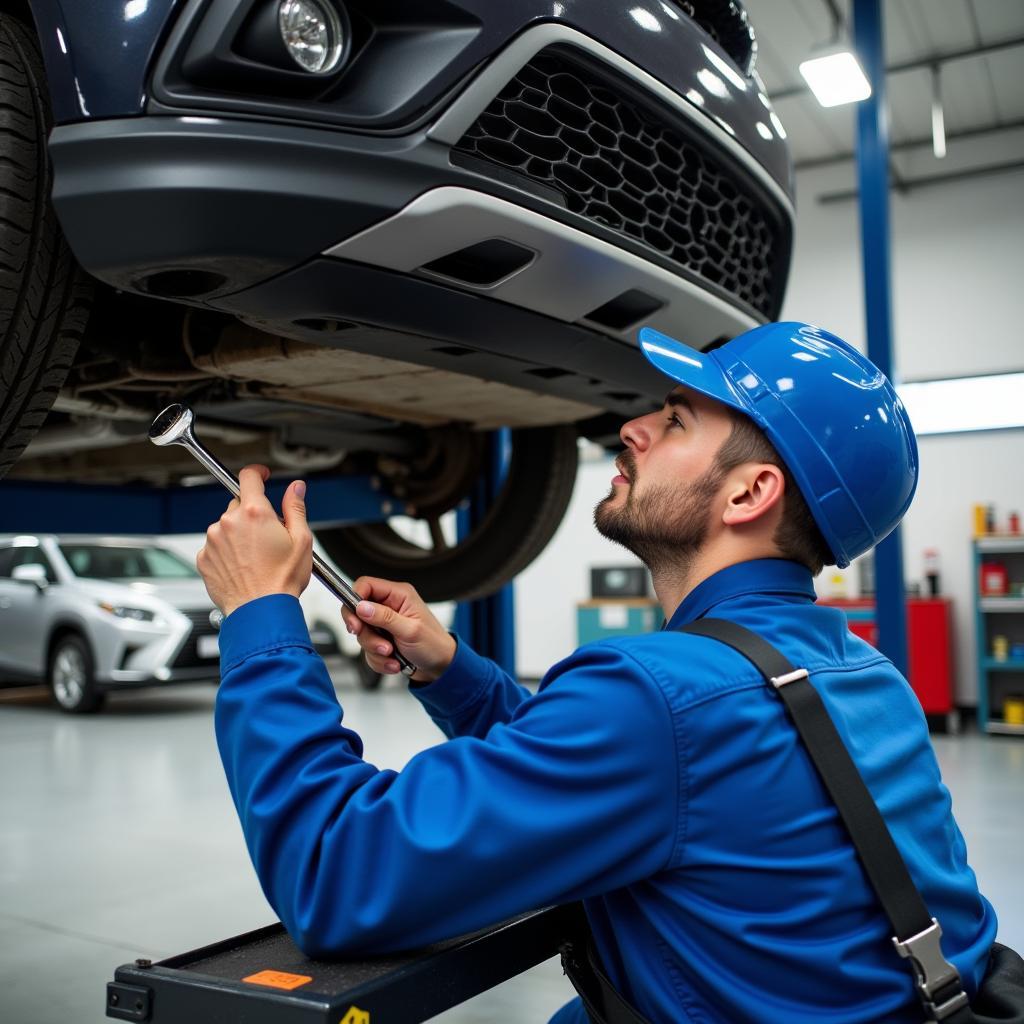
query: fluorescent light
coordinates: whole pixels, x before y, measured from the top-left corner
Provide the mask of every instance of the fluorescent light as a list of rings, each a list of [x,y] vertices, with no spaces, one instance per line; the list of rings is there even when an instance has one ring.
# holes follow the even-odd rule
[[[946,154],[946,138],[944,124],[944,110],[942,101],[940,71],[937,65],[932,68],[932,121],[933,153],[936,158],[944,158]]]
[[[1024,392],[1024,372],[922,382],[906,383],[898,387],[897,391],[906,408],[915,433],[921,435],[1024,427],[1024,403],[1020,400]]]
[[[848,49],[809,59],[799,64],[799,70],[819,102],[824,107],[831,107],[864,100],[871,95],[871,88],[855,56]]]

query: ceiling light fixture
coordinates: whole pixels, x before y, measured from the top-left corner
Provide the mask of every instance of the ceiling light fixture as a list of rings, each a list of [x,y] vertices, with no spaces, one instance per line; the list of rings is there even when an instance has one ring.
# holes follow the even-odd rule
[[[827,108],[864,100],[871,96],[871,87],[857,59],[847,46],[830,47],[828,51],[812,57],[799,65],[799,71],[821,105]]]
[[[809,58],[799,65],[799,71],[821,106],[828,108],[865,100],[871,96],[872,88],[850,45],[842,40],[846,34],[845,18],[837,0],[824,0],[831,18],[831,35],[828,43],[814,47]]]
[[[940,68],[937,64],[932,66],[931,72],[932,78],[932,106],[931,110],[933,153],[936,158],[944,158],[946,154],[946,139],[944,123],[944,111],[941,93],[941,75]]]

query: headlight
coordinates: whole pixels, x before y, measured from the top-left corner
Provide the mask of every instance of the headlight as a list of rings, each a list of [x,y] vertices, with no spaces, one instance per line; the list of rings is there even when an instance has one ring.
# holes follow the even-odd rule
[[[340,61],[345,42],[340,18],[329,0],[281,0],[278,11],[278,24],[282,39],[291,57],[303,70],[316,74],[325,74],[334,70]]]
[[[136,621],[153,621],[155,618],[155,612],[134,607],[114,605],[107,602],[98,602],[101,609],[120,618],[130,619]]]

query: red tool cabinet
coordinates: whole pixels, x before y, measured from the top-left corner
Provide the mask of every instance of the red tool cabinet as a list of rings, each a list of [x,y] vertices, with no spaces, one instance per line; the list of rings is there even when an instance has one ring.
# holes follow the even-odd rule
[[[907,598],[907,620],[909,681],[926,714],[946,717],[948,726],[955,726],[951,637],[951,598]],[[874,600],[868,598],[851,600],[836,599],[820,600],[820,604],[841,608],[846,612],[850,630],[873,645],[877,645],[877,631]]]

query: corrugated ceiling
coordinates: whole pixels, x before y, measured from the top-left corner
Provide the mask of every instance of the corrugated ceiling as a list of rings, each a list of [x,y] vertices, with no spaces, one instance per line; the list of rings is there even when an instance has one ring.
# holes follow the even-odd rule
[[[912,179],[1024,163],[1024,3],[1019,0],[900,0],[884,4],[887,67],[919,61],[939,61],[948,153],[946,159],[938,160],[930,153],[932,74],[929,66],[890,73],[887,84],[894,172]],[[797,67],[814,49],[831,41],[833,24],[827,0],[745,0],[758,37],[759,53],[757,66],[787,132],[796,167],[852,153],[854,145],[855,106],[824,110],[804,88]],[[942,61],[943,56],[1016,40],[1023,41],[1009,48]],[[849,26],[851,4],[846,0],[837,2]]]

